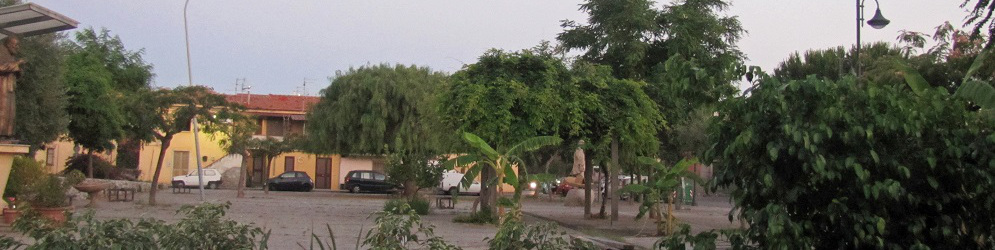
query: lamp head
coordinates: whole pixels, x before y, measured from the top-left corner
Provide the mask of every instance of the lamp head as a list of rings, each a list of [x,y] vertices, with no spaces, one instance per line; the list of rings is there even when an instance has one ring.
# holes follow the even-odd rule
[[[888,25],[890,21],[882,16],[880,9],[876,9],[875,15],[871,19],[867,21],[867,24],[876,29],[881,29]]]

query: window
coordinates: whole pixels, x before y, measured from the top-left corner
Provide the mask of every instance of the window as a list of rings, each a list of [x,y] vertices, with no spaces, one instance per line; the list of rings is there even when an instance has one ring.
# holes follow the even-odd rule
[[[256,130],[254,134],[255,135],[263,135],[262,130],[263,123],[263,119],[257,119],[256,122]]]
[[[296,175],[296,173],[292,172],[288,173],[285,173],[279,176],[282,178],[294,178]]]
[[[54,166],[55,162],[55,149],[53,148],[50,148],[46,149],[46,165],[49,166]]]
[[[266,136],[284,136],[286,131],[285,130],[286,126],[284,120],[279,118],[266,119]]]
[[[375,180],[381,181],[385,180],[386,175],[378,174],[374,173],[373,175]]]
[[[361,172],[361,176],[360,179],[372,179],[371,173],[369,172]]]
[[[173,160],[173,176],[182,175],[189,172],[189,162],[190,156],[189,151],[174,151]]]

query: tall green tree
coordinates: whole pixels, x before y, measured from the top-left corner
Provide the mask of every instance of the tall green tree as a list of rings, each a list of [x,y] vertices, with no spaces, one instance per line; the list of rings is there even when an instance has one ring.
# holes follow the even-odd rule
[[[66,81],[68,85],[68,91],[69,101],[66,109],[70,119],[68,126],[68,136],[77,144],[87,149],[92,161],[92,151],[102,152],[114,148],[113,141],[121,137],[121,127],[124,120],[116,103],[108,100],[113,99],[110,83],[110,73],[103,68],[98,58],[86,53],[75,53],[67,59]],[[88,170],[88,177],[93,177],[92,164]]]
[[[454,136],[447,134],[437,114],[435,98],[448,78],[445,74],[423,67],[381,64],[373,66],[365,66],[337,74],[328,88],[322,90],[322,98],[308,113],[309,124],[308,128],[309,151],[320,153],[334,153],[346,155],[372,155],[383,156],[396,153],[405,159],[394,162],[401,163],[424,162],[448,151]],[[405,194],[412,198],[418,189],[429,186],[418,185],[417,175],[401,174],[418,172],[398,171],[391,178],[405,186]],[[426,168],[431,167],[423,164],[404,164],[409,167]]]
[[[227,101],[225,97],[204,86],[183,86],[173,89],[160,89],[150,93],[146,101],[152,105],[155,116],[149,117],[155,119],[150,123],[154,124],[153,136],[160,142],[160,149],[149,193],[149,204],[155,206],[158,180],[161,174],[162,165],[173,138],[178,133],[191,130],[192,120],[195,116],[200,124],[209,124],[221,122],[215,114],[218,109],[230,108],[232,104]]]
[[[580,9],[590,14],[586,24],[569,21],[562,23],[565,30],[556,37],[567,50],[585,50],[581,60],[607,65],[613,69],[613,75],[621,79],[644,80],[648,83],[644,90],[658,105],[666,120],[673,122],[678,122],[689,118],[688,114],[699,107],[708,106],[736,92],[733,82],[746,72],[743,63],[743,53],[736,47],[736,43],[745,32],[736,17],[723,16],[719,14],[730,6],[724,0],[686,0],[669,3],[661,9],[655,9],[653,1],[639,0],[613,1],[604,0],[589,0]],[[667,130],[661,130],[658,136],[663,143],[661,150],[668,152],[660,156],[674,160],[679,153]]]
[[[90,28],[76,32],[74,41],[69,45],[75,53],[84,53],[98,59],[110,76],[110,83],[112,92],[110,101],[118,103],[124,118],[122,129],[124,133],[118,142],[117,165],[136,169],[138,156],[142,144],[153,141],[152,124],[147,117],[155,111],[144,101],[142,92],[150,91],[151,80],[155,76],[152,72],[152,65],[146,63],[142,57],[144,49],[134,51],[126,49],[122,40],[117,36],[111,35],[109,30],[103,29],[98,31]]]
[[[21,40],[19,57],[26,61],[22,66],[22,74],[18,81],[16,95],[17,114],[15,122],[15,133],[23,143],[31,146],[30,150],[32,154],[46,143],[53,141],[65,133],[70,120],[66,108],[68,98],[66,94],[67,86],[65,82],[66,66],[66,49],[60,43],[64,40],[64,35],[56,33],[25,38]]]
[[[581,133],[584,120],[584,105],[576,100],[581,98],[576,84],[569,70],[560,59],[555,57],[548,49],[540,48],[518,52],[508,52],[497,50],[490,50],[480,57],[477,63],[468,65],[462,70],[454,74],[441,95],[440,106],[443,121],[461,132],[467,132],[475,134],[498,150],[503,150],[515,143],[537,136],[556,135],[562,138],[574,138]],[[482,173],[481,208],[495,213],[497,196],[495,187],[486,184],[498,175],[492,169],[484,168]],[[473,149],[464,146],[461,151],[468,152]]]
[[[584,126],[580,137],[585,138],[591,145],[586,153],[588,158],[602,167],[603,176],[607,177],[612,176],[617,177],[624,166],[629,166],[629,170],[635,170],[637,157],[653,156],[658,152],[660,143],[656,136],[665,126],[665,122],[655,102],[644,92],[645,82],[616,78],[611,75],[611,68],[583,62],[574,64],[571,70],[581,93],[589,93],[574,101],[584,104]],[[618,181],[614,178],[607,178],[607,183],[612,202],[611,219],[618,220]],[[603,199],[599,215],[605,218],[607,199]]]
[[[259,126],[254,117],[248,116],[243,113],[244,108],[237,104],[232,103],[228,108],[220,110],[216,115],[220,122],[211,123],[206,126],[205,132],[213,136],[227,154],[236,154],[242,156],[242,161],[240,165],[239,177],[236,187],[236,198],[244,198],[245,194],[246,179],[249,169],[248,167],[253,157],[252,150],[257,145],[259,140],[252,137]]]

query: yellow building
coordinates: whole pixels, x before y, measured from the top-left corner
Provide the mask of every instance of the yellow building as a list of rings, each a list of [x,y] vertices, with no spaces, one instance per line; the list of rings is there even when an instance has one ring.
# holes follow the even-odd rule
[[[267,167],[262,156],[251,159],[247,179],[248,186],[260,186],[266,179],[274,177],[286,171],[302,171],[311,176],[315,183],[315,189],[325,189],[338,190],[349,170],[375,170],[384,172],[383,158],[367,157],[342,157],[338,155],[318,155],[299,152],[292,152],[279,155]],[[308,108],[320,99],[312,96],[237,94],[226,96],[228,101],[238,103],[246,107],[246,113],[257,118],[259,126],[255,136],[260,139],[270,137],[281,139],[292,134],[304,135],[307,124],[306,113]],[[200,159],[197,159],[192,131],[184,131],[175,135],[165,153],[158,183],[168,184],[173,176],[184,175],[196,169],[199,160],[204,168],[215,168],[224,172],[238,167],[242,161],[240,156],[226,154],[217,141],[218,137],[200,133]],[[36,154],[36,160],[44,162],[51,173],[65,169],[65,162],[78,151],[71,141],[59,141],[48,144]],[[138,169],[142,172],[138,179],[151,182],[161,148],[160,141],[144,145],[140,151]],[[113,162],[115,158],[113,154],[100,154],[104,159]]]

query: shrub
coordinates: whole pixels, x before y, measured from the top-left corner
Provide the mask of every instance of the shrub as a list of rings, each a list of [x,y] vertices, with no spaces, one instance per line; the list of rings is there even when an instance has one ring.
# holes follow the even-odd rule
[[[385,202],[383,209],[383,211],[401,211],[397,208],[399,208],[404,204],[405,204],[404,200],[400,199],[390,199]]]
[[[48,208],[61,207],[65,207],[71,205],[67,198],[67,192],[71,185],[66,181],[55,175],[47,175],[34,185],[27,196],[27,202],[34,207],[44,207]]]
[[[416,197],[409,200],[408,199],[408,204],[414,211],[420,215],[426,215],[429,213],[430,209],[430,202],[424,198]]]
[[[453,222],[460,223],[485,224],[496,224],[498,219],[493,214],[489,212],[485,209],[481,209],[480,211],[472,212],[468,214],[460,215],[454,217]]]
[[[40,163],[29,158],[21,156],[14,157],[12,167],[4,194],[6,197],[13,197],[22,198],[21,195],[29,191],[32,185],[45,176],[44,170],[42,168]]]
[[[730,193],[744,220],[750,223],[744,234],[750,244],[763,249],[912,249],[933,247],[953,249],[991,249],[995,244],[995,162],[995,124],[983,120],[980,112],[966,111],[964,102],[946,93],[945,89],[927,89],[914,93],[904,85],[891,85],[871,82],[860,85],[849,78],[837,82],[812,78],[801,81],[781,82],[766,80],[755,87],[750,96],[730,99],[723,103],[713,130],[713,147],[708,154],[715,163],[715,183],[720,187],[737,187]]]
[[[88,173],[88,165],[91,157],[85,154],[79,154],[68,159],[66,163],[66,169],[61,172],[64,174],[68,173],[74,170],[84,173]],[[94,169],[93,178],[104,179],[109,179],[111,171],[115,168],[111,163],[99,156],[93,155],[94,162],[93,167]]]
[[[498,231],[494,237],[486,239],[488,241],[489,249],[592,249],[598,249],[592,243],[578,239],[565,239],[566,233],[558,230],[558,226],[554,224],[546,222],[529,225],[525,225],[521,219],[521,212],[515,208],[504,218]]]
[[[388,210],[373,213],[371,216],[375,216],[375,224],[373,228],[369,229],[361,246],[368,246],[372,249],[408,249],[408,245],[419,245],[424,248],[433,249],[461,249],[447,243],[440,237],[434,235],[434,227],[430,225],[421,224],[420,216],[406,203],[399,201],[399,205]]]
[[[417,214],[422,215],[427,215],[430,210],[430,202],[424,198],[420,198],[416,197],[406,201],[403,199],[392,199],[385,202],[384,206],[383,211],[403,211],[399,208],[403,206],[401,205],[407,204],[409,208],[414,210]]]
[[[92,210],[78,216],[71,216],[68,222],[62,227],[50,227],[45,220],[21,219],[14,222],[13,229],[24,234],[33,239],[33,243],[27,249],[266,249],[269,234],[254,226],[241,224],[223,218],[226,210],[230,207],[230,203],[224,204],[206,204],[195,206],[186,205],[176,213],[186,215],[176,224],[168,224],[160,220],[144,218],[136,222],[126,219],[94,220]],[[3,246],[11,246],[15,248],[24,244],[5,237],[0,237],[0,249],[9,249]],[[29,212],[25,217],[38,216]]]

